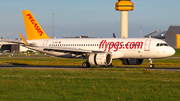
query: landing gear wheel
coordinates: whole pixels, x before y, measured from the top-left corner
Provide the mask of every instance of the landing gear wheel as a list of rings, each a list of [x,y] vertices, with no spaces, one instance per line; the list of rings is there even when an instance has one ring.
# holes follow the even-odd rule
[[[154,68],[156,66],[154,64],[150,64],[149,66],[150,68]]]
[[[113,67],[112,62],[109,66],[108,64],[108,67]]]
[[[90,66],[89,62],[84,62],[82,65],[82,67],[86,68],[90,67]]]

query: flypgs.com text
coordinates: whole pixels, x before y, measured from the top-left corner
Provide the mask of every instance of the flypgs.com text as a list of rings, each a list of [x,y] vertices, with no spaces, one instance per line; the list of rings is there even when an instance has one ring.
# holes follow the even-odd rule
[[[117,49],[142,49],[143,43],[144,42],[130,42],[130,41],[126,43],[122,42],[107,42],[107,40],[102,40],[100,43],[99,49],[103,48],[102,49],[104,48],[104,51],[110,51],[111,49],[115,49],[113,51],[115,52],[119,50]]]
[[[27,14],[28,17],[29,15],[29,19],[34,26],[35,30],[38,30],[36,31],[41,34],[38,35],[42,36],[42,34],[44,34],[41,28],[32,16],[31,14]]]

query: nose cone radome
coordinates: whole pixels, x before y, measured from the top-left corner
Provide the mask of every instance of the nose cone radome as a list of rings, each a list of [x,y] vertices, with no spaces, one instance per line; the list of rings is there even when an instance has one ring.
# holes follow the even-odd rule
[[[171,56],[175,54],[175,50],[171,47],[169,50],[169,55]]]

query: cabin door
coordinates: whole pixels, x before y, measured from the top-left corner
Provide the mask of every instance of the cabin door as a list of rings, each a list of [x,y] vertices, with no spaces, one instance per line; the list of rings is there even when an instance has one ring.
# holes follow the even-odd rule
[[[145,42],[144,51],[150,51],[150,48],[151,40],[146,40]]]
[[[46,40],[43,42],[43,46],[46,47],[48,42],[48,40]]]

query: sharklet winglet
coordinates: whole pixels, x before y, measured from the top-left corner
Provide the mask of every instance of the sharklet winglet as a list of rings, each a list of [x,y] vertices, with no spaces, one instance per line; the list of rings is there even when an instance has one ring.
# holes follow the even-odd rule
[[[19,33],[22,39],[24,44],[27,45],[28,45],[27,41],[25,39],[22,35],[23,34]]]

